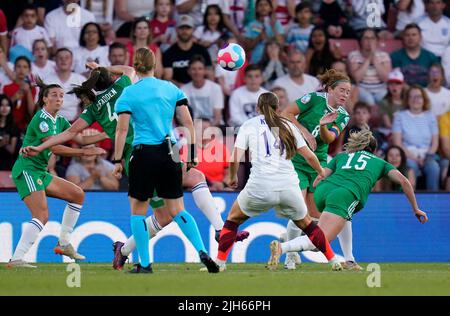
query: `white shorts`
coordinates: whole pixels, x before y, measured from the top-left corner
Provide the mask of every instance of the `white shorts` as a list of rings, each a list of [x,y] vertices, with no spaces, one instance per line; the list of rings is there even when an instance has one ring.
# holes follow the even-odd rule
[[[303,219],[307,214],[307,208],[301,191],[299,185],[282,191],[262,191],[243,189],[238,196],[237,201],[243,213],[249,217],[253,217],[265,212],[272,208],[274,208],[278,216],[285,217],[294,221]]]

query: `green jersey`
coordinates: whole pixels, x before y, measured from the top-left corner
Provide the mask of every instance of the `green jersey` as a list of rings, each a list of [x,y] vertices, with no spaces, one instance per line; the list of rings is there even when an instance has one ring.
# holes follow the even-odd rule
[[[376,182],[381,178],[385,176],[392,170],[397,170],[394,166],[382,159],[369,152],[362,151],[351,153],[341,153],[335,156],[329,163],[327,167],[333,171],[334,173],[319,183],[319,187],[322,183],[331,183],[335,186],[344,187],[352,192],[360,202],[359,208],[363,207],[367,200],[368,196]]]
[[[115,111],[115,105],[117,100],[127,86],[133,84],[128,76],[122,76],[111,86],[107,89],[96,96],[96,101],[85,109],[80,116],[80,118],[86,121],[90,125],[95,122],[99,123],[110,139],[115,140],[115,135],[118,117]],[[130,124],[126,140],[126,144],[131,144],[133,140],[134,135],[132,126]]]
[[[305,95],[296,101],[296,103],[299,109],[300,113],[297,118],[297,121],[303,126],[316,138],[317,146],[315,153],[320,162],[326,162],[327,158],[328,146],[320,137],[320,127],[319,120],[325,115],[337,111],[339,113],[337,118],[334,122],[327,125],[328,129],[333,128],[341,133],[347,125],[350,117],[346,110],[340,106],[336,109],[333,109],[327,102],[328,93],[318,92],[314,92]],[[296,154],[292,160],[295,167],[301,169],[310,169],[314,171],[300,154]]]
[[[23,147],[30,146],[37,146],[43,143],[43,139],[61,133],[70,127],[70,124],[67,119],[57,114],[55,118],[44,109],[40,109],[34,116],[28,126],[26,132],[23,142]],[[24,170],[46,171],[51,153],[50,149],[45,149],[36,156],[24,158],[20,155],[17,160],[13,169],[13,177],[17,176]]]

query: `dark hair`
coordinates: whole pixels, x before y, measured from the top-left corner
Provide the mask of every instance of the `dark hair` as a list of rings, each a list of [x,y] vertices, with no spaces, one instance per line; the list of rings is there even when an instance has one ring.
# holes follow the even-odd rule
[[[196,62],[199,62],[203,64],[204,67],[206,64],[205,58],[201,55],[197,55],[199,54],[195,55],[190,59],[188,66],[189,67]]]
[[[80,100],[84,97],[88,99],[92,102],[95,102],[96,96],[93,90],[97,91],[101,91],[106,89],[111,86],[114,82],[112,78],[111,74],[107,69],[103,67],[99,67],[91,71],[89,78],[80,85],[74,85],[74,88],[68,94],[75,94]]]
[[[277,41],[273,39],[268,41],[267,41],[264,46],[263,56],[262,57],[259,63],[262,69],[265,69],[268,64],[269,64],[270,60],[269,54],[268,51],[268,47],[273,44],[274,44],[278,45],[280,57],[283,53],[283,48],[281,44]]]
[[[32,51],[36,50],[35,49],[35,45],[40,42],[44,43],[48,51],[48,46],[45,40],[43,39],[37,39],[33,41],[32,47]]]
[[[307,1],[302,1],[302,2],[296,5],[295,10],[295,14],[297,14],[303,10],[306,9],[310,9],[308,10],[312,11],[312,4]]]
[[[219,5],[215,4],[211,4],[213,5],[208,5],[206,8],[203,19],[203,23],[205,30],[210,30],[207,22],[207,18],[210,10],[216,10],[216,11],[219,16],[218,31],[221,32],[226,28],[224,22],[223,14],[222,10]]]
[[[258,4],[262,1],[264,1],[268,2],[272,10],[271,11],[269,14],[269,17],[273,12],[273,4],[271,0],[256,0],[255,7],[255,15],[256,19],[259,19],[260,18],[259,13],[258,14],[256,7],[257,9]]]
[[[10,112],[7,116],[6,118],[5,127],[9,127],[10,126],[14,128],[15,129],[17,129],[16,124],[14,124],[13,113],[13,104],[11,100],[8,96],[4,94],[0,94],[0,107],[3,100],[7,100],[10,108]]]
[[[55,58],[60,52],[62,52],[66,51],[70,53],[73,58],[73,53],[69,48],[63,47],[58,49],[57,50],[55,54]]]
[[[45,84],[39,76],[37,76],[36,79],[36,84],[39,88],[39,94],[38,98],[37,105],[38,106],[42,108],[45,104],[43,98],[48,96],[50,89],[57,88],[63,89],[60,85],[56,84],[48,84],[50,85]]]
[[[38,11],[36,6],[31,4],[27,4],[23,9],[21,13],[21,15],[24,14],[25,11],[30,10],[35,11],[36,14],[38,14]]]
[[[359,37],[359,41],[361,44],[363,36],[367,32],[372,32],[375,36],[378,41],[378,37],[379,38],[377,31],[373,28],[371,28],[367,27],[362,30],[360,34],[361,34],[360,39]]]
[[[146,23],[149,29],[149,35],[147,38],[147,45],[149,45],[152,41],[153,39],[152,32],[148,23],[148,19],[145,17],[140,17],[133,22],[131,29],[130,37],[134,45],[135,41],[136,43],[136,38],[135,34],[134,34],[139,23],[144,22]]]
[[[127,49],[124,44],[117,42],[112,43],[109,47],[109,54],[111,54],[112,50],[115,49],[123,49],[126,53],[127,51]]]
[[[288,124],[288,120],[281,116],[276,113],[279,103],[278,97],[274,93],[270,92],[266,92],[259,95],[257,106],[260,111],[264,116],[266,124],[271,128],[271,132],[273,133],[275,137],[280,139],[280,152],[281,156],[286,151],[286,159],[291,159],[296,153],[297,146],[295,137],[291,129]]]
[[[355,113],[357,109],[364,109],[368,111],[370,114],[371,112],[371,107],[366,103],[361,101],[357,101],[359,102],[356,102],[353,109],[353,113]]]
[[[400,153],[401,158],[401,162],[399,167],[397,169],[405,176],[407,176],[407,169],[408,171],[407,164],[407,159],[406,154],[403,149],[399,146],[395,145],[391,145],[386,149],[385,156],[385,160],[388,161],[388,154],[390,150],[394,149],[398,149]]]
[[[330,50],[329,39],[328,35],[324,28],[319,26],[317,26],[312,29],[311,34],[309,38],[308,44],[308,48],[310,48],[313,50],[313,54],[310,63],[309,73],[314,76],[320,75],[325,69],[330,69],[332,64],[336,59]],[[320,51],[315,50],[313,44],[312,40],[314,32],[322,32],[325,38],[325,43],[323,49]]]
[[[418,24],[414,23],[410,23],[406,25],[402,32],[404,34],[407,30],[412,29],[416,29],[420,32],[418,33],[421,34],[421,29]]]
[[[17,57],[14,63],[15,68],[16,67],[19,61],[22,60],[26,61],[26,62],[31,70],[31,62],[29,58],[25,56],[20,56],[18,57]]]
[[[249,74],[248,73],[248,72],[257,70],[261,72],[262,72],[262,67],[261,69],[260,65],[256,64],[249,64],[245,69],[245,75]]]
[[[98,44],[101,46],[106,46],[106,44],[101,28],[99,24],[93,22],[89,22],[84,25],[80,33],[79,44],[82,47],[86,47],[86,42],[84,39],[84,37],[87,27],[93,25],[96,27],[99,37],[99,39]]]

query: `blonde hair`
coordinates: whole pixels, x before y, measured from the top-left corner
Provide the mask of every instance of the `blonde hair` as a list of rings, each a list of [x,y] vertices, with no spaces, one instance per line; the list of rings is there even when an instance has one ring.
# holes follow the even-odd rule
[[[279,104],[278,97],[274,93],[270,92],[266,92],[261,94],[258,99],[258,107],[262,115],[264,115],[266,123],[272,130],[275,137],[280,138],[280,154],[282,155],[286,149],[286,159],[291,159],[295,155],[297,147],[295,137],[292,131],[288,125],[287,120],[276,113],[277,108]],[[277,128],[275,130],[271,128]]]
[[[352,153],[363,150],[373,153],[376,149],[377,145],[377,141],[366,124],[361,131],[357,132],[351,132],[347,143],[343,147],[347,153]]]
[[[156,59],[154,54],[150,49],[146,48],[139,48],[136,52],[134,56],[134,60],[133,63],[134,69],[139,73],[145,74],[155,69],[156,63]]]
[[[334,89],[338,84],[342,82],[346,82],[350,83],[351,82],[349,76],[342,72],[334,69],[328,69],[323,74],[318,76],[318,78],[323,86],[325,91],[328,92],[329,87],[330,88]]]

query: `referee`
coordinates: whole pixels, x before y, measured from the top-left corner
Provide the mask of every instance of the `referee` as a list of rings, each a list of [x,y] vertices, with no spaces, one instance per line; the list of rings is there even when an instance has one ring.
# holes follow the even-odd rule
[[[187,98],[183,92],[169,81],[160,80],[154,77],[155,59],[153,52],[146,48],[141,48],[136,51],[134,59],[134,67],[140,79],[137,83],[124,89],[116,104],[116,112],[119,118],[116,130],[114,162],[115,164],[114,175],[119,178],[122,172],[122,155],[130,120],[132,120],[134,131],[133,152],[129,162],[129,197],[131,209],[131,229],[135,239],[140,261],[129,273],[151,273],[152,269],[149,257],[149,233],[145,220],[149,202],[155,190],[158,196],[163,198],[170,215],[198,252],[200,259],[210,273],[219,273],[219,268],[207,253],[198,229],[196,221],[184,208],[182,181],[182,168],[180,162],[176,162],[172,155],[172,146],[176,141],[173,135],[172,126],[174,114],[179,122],[190,131],[190,161],[187,166],[189,168],[195,166],[195,136],[193,124],[188,108]]]

